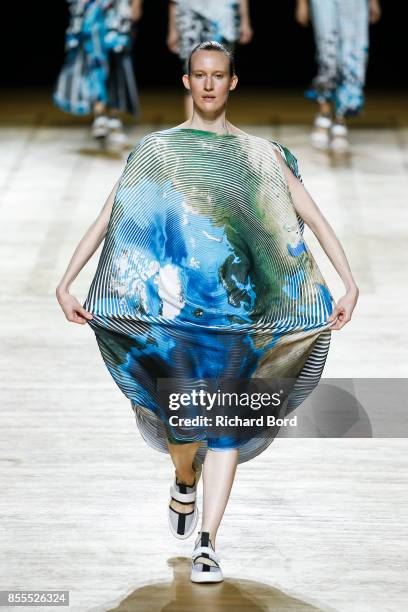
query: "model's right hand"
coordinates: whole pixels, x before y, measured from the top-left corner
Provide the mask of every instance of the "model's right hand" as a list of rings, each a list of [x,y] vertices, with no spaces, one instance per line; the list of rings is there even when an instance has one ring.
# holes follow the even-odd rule
[[[68,321],[79,324],[83,325],[89,320],[93,318],[92,314],[84,309],[80,304],[76,298],[65,291],[61,292],[61,291],[57,289],[56,292],[57,299]]]
[[[340,330],[347,323],[351,320],[352,314],[357,302],[359,294],[359,289],[356,287],[351,289],[336,303],[330,316],[327,320],[330,330]]]

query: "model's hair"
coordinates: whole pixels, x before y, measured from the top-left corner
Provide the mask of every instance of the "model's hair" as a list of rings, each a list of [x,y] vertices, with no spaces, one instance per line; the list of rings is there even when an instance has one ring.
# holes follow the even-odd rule
[[[216,41],[205,41],[196,45],[192,50],[189,55],[188,60],[188,74],[191,75],[191,61],[193,54],[197,51],[201,50],[222,52],[226,55],[229,61],[229,73],[232,77],[235,73],[235,63],[234,56],[232,51],[222,44]]]

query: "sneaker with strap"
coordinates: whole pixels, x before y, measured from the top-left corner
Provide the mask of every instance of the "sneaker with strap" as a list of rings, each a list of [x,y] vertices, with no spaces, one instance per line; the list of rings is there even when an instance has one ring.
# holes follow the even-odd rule
[[[168,506],[168,522],[171,533],[178,539],[187,539],[194,531],[198,522],[199,514],[197,503],[197,485],[202,471],[202,467],[194,459],[193,464],[193,469],[195,473],[195,477],[194,482],[190,485],[179,481],[176,474],[174,482],[170,488],[170,498]],[[185,506],[185,511],[179,511],[174,506],[174,501]]]
[[[224,580],[220,564],[220,558],[215,551],[210,538],[209,532],[201,531],[196,541],[192,556],[191,581],[199,583],[220,582]]]

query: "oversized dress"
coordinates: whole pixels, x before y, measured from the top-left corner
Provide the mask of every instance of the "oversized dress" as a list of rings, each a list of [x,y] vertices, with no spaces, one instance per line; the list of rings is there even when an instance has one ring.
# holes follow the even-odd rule
[[[166,437],[172,442],[201,441],[196,460],[203,461],[207,448],[220,451],[239,447],[239,463],[247,461],[262,452],[273,440],[267,427],[261,435],[239,440],[225,436],[208,435],[206,428],[196,427],[190,437],[184,437],[162,417],[157,381],[176,380],[264,379],[279,377],[295,381],[286,403],[286,414],[290,414],[315,388],[321,376],[329,348],[331,332],[327,319],[333,308],[333,298],[312,255],[303,239],[304,222],[295,210],[287,182],[277,158],[278,153],[301,181],[296,159],[287,148],[275,142],[247,134],[220,134],[191,128],[173,128],[151,133],[138,142],[129,157],[118,186],[98,266],[84,305],[94,316],[88,323],[95,333],[101,354],[110,373],[131,404],[139,430],[148,444],[159,451],[168,452]]]
[[[364,105],[364,88],[368,58],[369,40],[369,12],[367,0],[310,0],[311,16],[315,38],[318,73],[305,93],[306,97],[320,102],[331,101],[334,105],[336,114],[340,116],[352,116],[360,113]]]
[[[66,52],[64,63],[58,76],[53,95],[53,101],[63,111],[78,115],[92,114],[95,102],[100,102],[112,109],[138,116],[140,111],[139,98],[131,54],[134,32],[131,19],[130,0],[67,0],[70,11],[70,19],[66,34],[65,48]]]

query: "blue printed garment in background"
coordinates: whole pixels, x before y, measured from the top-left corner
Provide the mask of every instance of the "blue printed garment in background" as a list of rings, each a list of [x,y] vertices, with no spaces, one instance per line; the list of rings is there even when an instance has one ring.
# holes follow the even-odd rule
[[[130,0],[67,0],[70,8],[70,21],[66,34],[66,57],[58,78],[53,97],[54,103],[65,112],[82,115],[92,113],[95,102],[101,102],[111,108],[138,116],[139,112],[139,100],[131,55],[133,31],[130,16]]]
[[[214,40],[232,48],[240,35],[239,29],[240,23],[239,2],[235,0],[170,0],[176,5],[175,18],[177,30],[179,35],[178,54],[182,61],[186,62],[191,51],[197,44],[209,40]]]
[[[358,114],[364,106],[364,88],[367,62],[368,58],[368,33],[369,25],[368,4],[367,0],[310,0],[311,15],[315,38],[318,72],[309,89],[305,92],[306,97],[322,102],[329,101],[334,103],[336,114],[340,116],[350,116]]]

